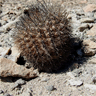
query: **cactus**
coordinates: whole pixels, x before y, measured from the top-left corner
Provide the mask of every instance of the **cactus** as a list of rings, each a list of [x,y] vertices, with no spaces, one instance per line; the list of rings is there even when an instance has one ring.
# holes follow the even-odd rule
[[[66,62],[70,61],[69,60],[69,57],[72,51],[72,37],[71,33],[72,33],[69,20],[67,18],[68,12],[67,14],[66,9],[62,9],[62,7],[61,6],[57,4],[57,5],[52,3],[48,3],[43,0],[41,2],[37,0],[37,2],[36,4],[32,4],[28,9],[24,10],[24,13],[20,18],[18,22],[16,22],[16,28],[15,32],[14,41],[17,47],[21,52],[21,55],[25,57],[28,63],[29,62],[32,66],[32,67],[36,68],[40,71],[52,72],[57,70],[64,66],[66,66]]]

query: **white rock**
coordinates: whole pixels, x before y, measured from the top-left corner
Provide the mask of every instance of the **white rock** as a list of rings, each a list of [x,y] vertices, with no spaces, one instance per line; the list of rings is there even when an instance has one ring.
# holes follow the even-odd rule
[[[43,78],[42,77],[41,82],[46,82],[50,79],[48,78]]]
[[[77,86],[77,87],[82,85],[83,83],[84,82],[77,80],[79,81],[77,81],[73,79],[69,80],[68,80],[71,86]]]

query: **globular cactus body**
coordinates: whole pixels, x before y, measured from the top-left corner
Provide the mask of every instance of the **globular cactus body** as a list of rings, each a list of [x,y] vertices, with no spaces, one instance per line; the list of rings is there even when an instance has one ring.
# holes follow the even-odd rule
[[[21,52],[21,55],[27,58],[26,59],[26,60],[31,63],[32,66],[39,69],[39,71],[45,71],[50,72],[55,71],[62,67],[69,59],[68,57],[70,56],[72,49],[72,42],[71,35],[70,24],[67,18],[67,13],[65,10],[61,10],[61,7],[59,6],[48,4],[43,0],[42,1],[44,2],[40,2],[37,0],[37,4],[33,4],[29,9],[24,11],[24,15],[20,17],[20,21],[16,23],[16,33],[14,37],[15,43],[17,47]]]

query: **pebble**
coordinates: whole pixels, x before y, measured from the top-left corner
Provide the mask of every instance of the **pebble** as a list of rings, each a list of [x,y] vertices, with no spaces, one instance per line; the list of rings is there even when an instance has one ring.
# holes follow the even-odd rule
[[[92,78],[92,81],[95,85],[96,83],[96,76],[95,74]]]
[[[94,17],[93,19],[91,18],[82,18],[80,19],[81,23],[94,23]]]
[[[42,77],[41,82],[46,82],[50,79],[48,78],[43,78]]]
[[[2,90],[0,90],[0,94],[4,93],[4,91]]]
[[[82,85],[84,83],[82,81],[78,80],[71,79],[69,80],[68,80],[71,86],[77,86],[78,87]]]
[[[88,24],[81,24],[79,28],[78,28],[80,32],[82,32],[89,27]]]
[[[26,82],[24,80],[20,79],[19,80],[18,79],[12,87],[12,91],[13,90],[19,86],[24,85]]]
[[[54,86],[52,85],[44,87],[49,91],[53,91],[54,90]]]
[[[22,85],[26,83],[25,80],[20,79],[15,82],[16,83],[20,85]]]

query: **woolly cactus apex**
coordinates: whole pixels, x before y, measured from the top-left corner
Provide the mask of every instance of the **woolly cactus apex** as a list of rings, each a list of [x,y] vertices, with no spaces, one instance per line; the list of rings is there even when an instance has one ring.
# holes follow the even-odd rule
[[[26,57],[26,59],[34,68],[38,68],[40,72],[41,71],[45,71],[50,72],[55,71],[62,67],[63,66],[65,66],[65,63],[70,60],[69,59],[68,57],[70,56],[72,49],[72,41],[71,36],[70,23],[67,18],[67,14],[66,10],[62,9],[60,5],[58,5],[47,3],[43,0],[41,2],[37,0],[37,2],[38,3],[34,4],[24,11],[24,16],[23,14],[20,18],[20,21],[16,23],[16,33],[14,37],[14,40],[17,47],[21,52],[21,55],[25,57]]]

